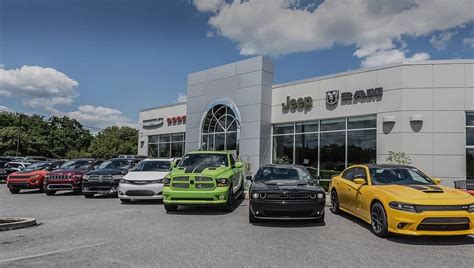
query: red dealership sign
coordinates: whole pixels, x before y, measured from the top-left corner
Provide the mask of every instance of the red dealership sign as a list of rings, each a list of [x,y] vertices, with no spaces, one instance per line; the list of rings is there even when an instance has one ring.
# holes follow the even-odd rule
[[[185,124],[186,122],[186,115],[182,115],[184,116],[177,116],[169,117],[167,118],[167,122],[170,127],[170,125]]]

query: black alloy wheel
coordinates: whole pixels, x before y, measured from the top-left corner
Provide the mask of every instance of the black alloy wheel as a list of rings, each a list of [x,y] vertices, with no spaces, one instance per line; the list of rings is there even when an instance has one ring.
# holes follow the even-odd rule
[[[51,196],[55,195],[56,191],[47,189],[47,186],[44,186],[44,192],[47,196]]]
[[[332,190],[331,193],[331,204],[330,209],[332,213],[336,214],[340,214],[340,210],[338,198],[337,193],[335,190]]]
[[[380,202],[376,202],[372,205],[371,210],[371,222],[372,230],[374,234],[380,237],[384,237],[388,235],[388,227],[387,218],[385,210],[383,206]]]

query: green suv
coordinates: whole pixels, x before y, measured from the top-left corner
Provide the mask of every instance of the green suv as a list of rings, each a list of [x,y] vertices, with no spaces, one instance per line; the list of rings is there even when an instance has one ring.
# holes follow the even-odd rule
[[[167,212],[178,210],[178,205],[216,205],[221,206],[227,211],[232,211],[233,201],[240,197],[244,197],[243,166],[243,162],[236,162],[232,153],[223,151],[194,151],[186,154],[176,166],[172,167],[171,171],[164,180],[163,197],[164,206]]]

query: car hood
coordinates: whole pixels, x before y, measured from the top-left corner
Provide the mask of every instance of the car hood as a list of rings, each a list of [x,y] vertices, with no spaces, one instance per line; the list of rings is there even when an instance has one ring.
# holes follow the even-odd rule
[[[83,174],[87,172],[87,170],[70,169],[62,169],[60,170],[56,170],[49,173],[51,175],[68,174]]]
[[[147,181],[161,179],[165,177],[169,172],[155,171],[157,172],[151,171],[134,171],[127,173],[124,177],[124,179],[129,180],[140,180]]]
[[[191,166],[189,167],[183,168],[179,167],[172,170],[171,174],[173,177],[182,176],[197,176],[210,177],[217,178],[222,175],[232,170],[228,167],[221,167],[223,166],[217,167],[195,166]]]
[[[121,169],[97,169],[99,170],[95,170],[85,173],[88,175],[123,175],[127,173],[127,170]]]
[[[439,204],[440,202],[447,203],[456,203],[457,201],[462,202],[468,201],[470,199],[474,199],[471,195],[463,191],[448,187],[439,185],[380,185],[376,186],[381,190],[389,193],[393,195],[394,197],[400,199],[396,201],[411,202],[419,204]]]
[[[264,182],[254,182],[252,185],[252,190],[257,191],[288,191],[297,192],[318,191],[325,191],[322,187],[316,183],[304,184],[300,181],[278,181],[274,181]]]
[[[43,170],[36,170],[34,171],[20,171],[12,173],[11,175],[27,175],[31,176],[38,175],[44,175],[48,173],[47,171]]]

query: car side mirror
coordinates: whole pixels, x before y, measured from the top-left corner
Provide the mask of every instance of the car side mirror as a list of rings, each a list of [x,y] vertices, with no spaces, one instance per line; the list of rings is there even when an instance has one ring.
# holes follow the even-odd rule
[[[248,175],[247,177],[246,175],[246,180],[252,181],[252,176]]]
[[[242,168],[243,167],[243,163],[241,162],[236,162],[234,165],[235,168]]]
[[[441,183],[441,179],[437,178],[433,178],[434,183],[438,185],[439,184]]]
[[[364,185],[366,182],[366,180],[361,178],[356,178],[355,180],[354,178],[354,183],[360,185]]]

